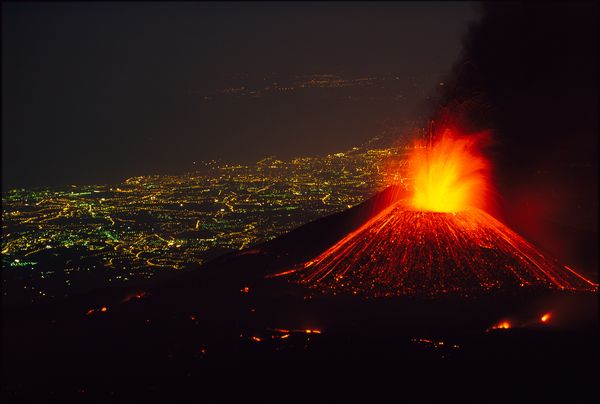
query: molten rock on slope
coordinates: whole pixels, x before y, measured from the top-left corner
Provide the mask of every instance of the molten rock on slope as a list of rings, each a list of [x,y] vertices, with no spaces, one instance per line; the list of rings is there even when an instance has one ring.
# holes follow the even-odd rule
[[[596,290],[596,285],[570,269],[543,255],[538,249],[490,215],[477,208],[471,208],[455,213],[417,211],[403,202],[398,202],[378,215],[292,274],[296,281],[309,286],[334,292],[344,292],[369,296],[409,295],[413,294],[434,296],[449,293],[465,295],[501,288],[518,288],[527,286],[571,290]]]

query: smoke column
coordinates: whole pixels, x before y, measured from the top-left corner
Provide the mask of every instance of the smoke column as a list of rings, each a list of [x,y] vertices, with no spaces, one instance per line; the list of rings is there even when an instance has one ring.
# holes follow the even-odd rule
[[[493,145],[486,151],[493,164],[494,182],[500,196],[500,217],[511,226],[541,247],[564,261],[589,274],[597,274],[598,216],[598,8],[595,2],[553,3],[505,3],[484,3],[480,5],[481,18],[470,26],[464,38],[462,55],[440,87],[439,100],[432,118],[440,123],[450,116],[469,133],[490,129],[493,134]]]

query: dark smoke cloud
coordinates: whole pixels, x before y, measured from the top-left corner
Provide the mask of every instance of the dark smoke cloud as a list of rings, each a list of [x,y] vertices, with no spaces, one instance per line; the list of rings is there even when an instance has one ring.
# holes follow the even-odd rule
[[[510,225],[559,258],[586,271],[597,272],[598,214],[598,9],[595,2],[579,3],[503,3],[482,3],[480,20],[470,26],[463,42],[463,54],[447,78],[439,96],[438,121],[447,113],[459,118],[466,130],[477,131],[489,128],[493,133],[494,144],[488,151],[495,167],[495,181],[499,196],[500,214]]]

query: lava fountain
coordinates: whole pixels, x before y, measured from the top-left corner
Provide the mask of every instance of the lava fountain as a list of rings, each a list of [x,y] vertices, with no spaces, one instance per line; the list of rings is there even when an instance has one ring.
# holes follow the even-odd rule
[[[459,137],[451,129],[446,129],[438,140],[431,147],[427,147],[423,142],[417,142],[409,159],[409,175],[413,182],[413,196],[410,204],[417,210],[422,211],[445,212],[457,212],[469,207],[485,208],[490,192],[490,164],[478,149],[486,133],[476,135]]]
[[[483,135],[473,136],[460,136],[448,129],[432,144],[417,143],[409,159],[408,173],[412,180],[412,197],[396,201],[318,256],[300,266],[273,276],[285,276],[293,281],[325,292],[354,294],[367,297],[409,295],[437,296],[447,294],[471,295],[498,289],[542,288],[564,290],[597,290],[597,285],[571,269],[546,256],[534,246],[484,210],[491,192],[490,164],[479,149]]]

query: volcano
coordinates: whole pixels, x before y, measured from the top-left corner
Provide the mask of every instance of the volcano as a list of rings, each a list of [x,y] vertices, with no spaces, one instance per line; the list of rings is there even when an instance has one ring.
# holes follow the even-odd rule
[[[471,208],[456,213],[421,211],[414,210],[406,201],[399,201],[381,212],[318,256],[290,272],[282,273],[298,283],[333,293],[347,293],[371,297],[402,295],[427,295],[434,296],[453,293],[467,296],[495,289],[533,287],[567,290],[595,290],[596,285],[569,268],[546,256],[538,249],[502,223],[481,209]]]
[[[597,289],[597,285],[566,266],[549,257],[483,209],[488,203],[491,187],[489,162],[479,150],[481,144],[489,134],[484,132],[467,136],[457,134],[455,129],[448,127],[434,143],[417,142],[409,159],[408,174],[412,180],[412,198],[398,199],[315,258],[275,276],[287,276],[297,283],[327,292],[352,294],[367,297],[410,295],[437,296],[446,294],[471,295],[498,289],[540,288],[589,291]]]

